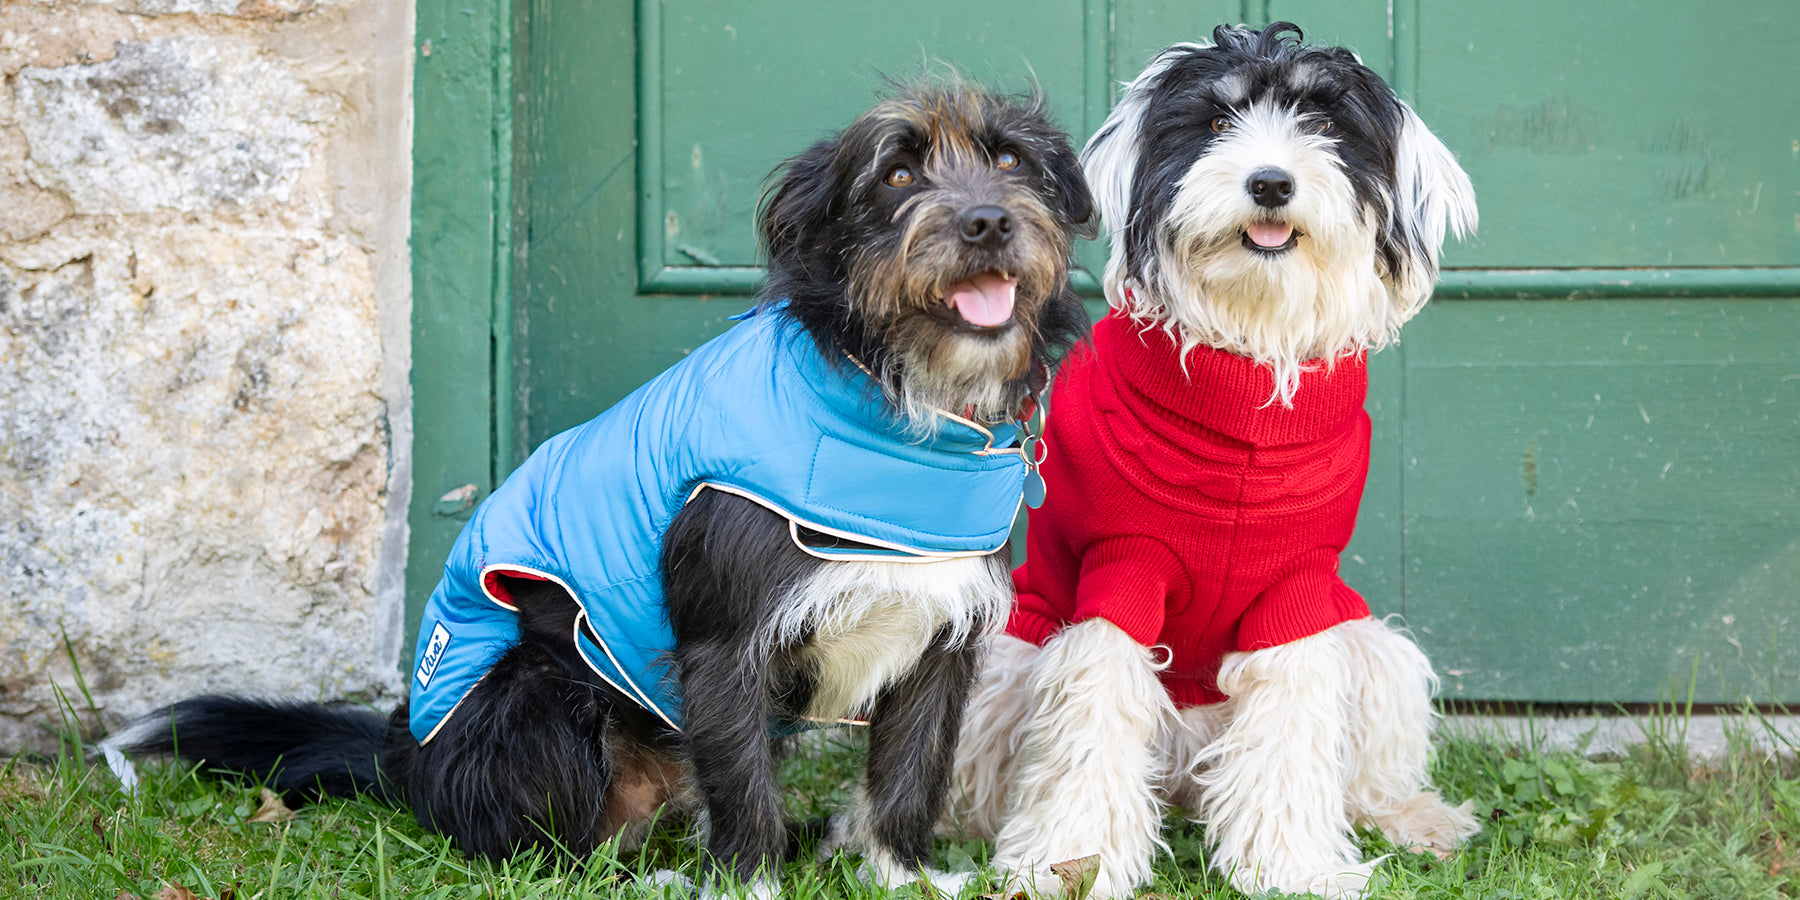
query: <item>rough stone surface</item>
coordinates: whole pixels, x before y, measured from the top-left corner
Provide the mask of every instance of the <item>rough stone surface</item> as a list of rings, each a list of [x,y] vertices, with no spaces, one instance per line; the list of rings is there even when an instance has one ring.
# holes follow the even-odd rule
[[[222,15],[261,19],[291,19],[310,13],[327,4],[314,0],[102,0],[109,5],[123,12],[154,16],[187,13],[206,15]]]
[[[162,209],[202,212],[226,203],[242,204],[265,197],[286,200],[300,172],[308,166],[314,128],[326,107],[286,67],[261,57],[252,46],[237,41],[197,37],[120,44],[113,59],[94,64],[22,69],[15,78],[16,116],[31,148],[28,172],[40,186],[66,194],[78,213],[139,213]]]
[[[0,238],[16,242],[28,240],[41,235],[73,213],[72,207],[65,196],[26,184],[0,185]]]
[[[0,746],[0,752],[49,741],[41,726],[58,724],[57,691],[77,697],[76,664],[107,725],[194,692],[226,690],[297,698],[388,697],[399,691],[398,630],[410,435],[406,279],[408,5],[402,0],[223,4],[192,0],[131,0],[110,4],[0,5]],[[358,160],[355,209],[342,208],[344,160]]]
[[[62,632],[86,646],[89,686],[114,702],[143,706],[176,670],[240,690],[283,691],[297,680],[330,695],[380,679],[369,668],[370,609],[385,455],[381,399],[374,393],[380,362],[366,259],[340,238],[224,234],[210,228],[178,226],[126,238],[88,232],[58,236],[11,271],[0,269],[1,393],[9,398],[0,420],[0,563],[15,603],[0,619],[0,642],[28,668],[57,661]],[[0,692],[0,716],[41,714],[41,701]],[[308,613],[326,607],[349,613],[326,618]]]

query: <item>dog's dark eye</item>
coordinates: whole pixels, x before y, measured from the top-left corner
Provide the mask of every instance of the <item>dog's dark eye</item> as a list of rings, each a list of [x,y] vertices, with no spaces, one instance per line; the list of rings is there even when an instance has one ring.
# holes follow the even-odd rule
[[[1320,119],[1313,123],[1312,131],[1316,134],[1323,135],[1330,133],[1333,127],[1331,121],[1327,119]]]
[[[995,156],[995,165],[1002,170],[1011,170],[1015,169],[1019,166],[1020,161],[1016,154],[1009,151],[1002,151]]]
[[[886,183],[890,186],[898,188],[908,187],[914,183],[915,177],[911,169],[906,166],[896,166],[886,176]]]
[[[1213,118],[1210,123],[1211,130],[1217,133],[1222,134],[1231,130],[1233,123],[1229,117],[1221,115]]]

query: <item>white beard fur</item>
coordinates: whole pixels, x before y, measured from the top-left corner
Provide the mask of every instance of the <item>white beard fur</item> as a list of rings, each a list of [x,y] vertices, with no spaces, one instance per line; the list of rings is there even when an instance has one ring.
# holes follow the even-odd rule
[[[1291,407],[1303,372],[1311,365],[1330,366],[1345,355],[1378,350],[1397,339],[1400,328],[1422,308],[1436,285],[1440,244],[1447,229],[1461,239],[1478,224],[1473,188],[1448,150],[1403,103],[1403,125],[1397,143],[1395,192],[1387,200],[1406,229],[1426,237],[1414,253],[1404,254],[1398,272],[1381,273],[1375,260],[1379,224],[1373,210],[1359,206],[1349,180],[1330,150],[1331,138],[1306,131],[1307,120],[1267,104],[1253,104],[1180,181],[1153,260],[1140,261],[1145,279],[1130,278],[1123,228],[1130,215],[1131,178],[1137,164],[1138,121],[1148,102],[1147,91],[1163,68],[1160,58],[1127,89],[1127,94],[1083,156],[1112,245],[1103,283],[1108,303],[1147,327],[1163,329],[1179,342],[1182,353],[1202,345],[1248,357],[1271,370],[1276,388],[1270,400]],[[1304,234],[1295,248],[1275,257],[1259,254],[1240,245],[1244,225],[1273,215],[1258,207],[1242,187],[1251,172],[1263,166],[1281,167],[1295,176],[1295,198],[1275,216]]]

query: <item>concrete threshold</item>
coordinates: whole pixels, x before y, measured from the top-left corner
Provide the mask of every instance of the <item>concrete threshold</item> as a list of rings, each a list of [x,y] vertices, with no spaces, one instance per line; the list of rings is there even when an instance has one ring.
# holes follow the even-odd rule
[[[1622,753],[1633,746],[1649,743],[1654,738],[1670,742],[1684,742],[1690,759],[1722,759],[1733,747],[1747,746],[1764,753],[1791,757],[1800,751],[1800,715],[1749,715],[1738,713],[1698,713],[1686,718],[1678,716],[1574,714],[1525,716],[1458,713],[1447,715],[1439,725],[1439,734],[1495,741],[1553,751],[1583,752],[1590,756]]]

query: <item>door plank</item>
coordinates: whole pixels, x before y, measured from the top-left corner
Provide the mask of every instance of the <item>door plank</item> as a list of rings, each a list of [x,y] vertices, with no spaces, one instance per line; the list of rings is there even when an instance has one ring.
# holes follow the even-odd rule
[[[1649,701],[1684,691],[1698,660],[1702,701],[1793,699],[1800,657],[1793,635],[1800,606],[1800,363],[1800,305],[1786,300],[1577,301],[1470,301],[1439,305],[1416,320],[1407,340],[1404,424],[1408,619],[1441,667],[1450,696],[1571,701]]]

